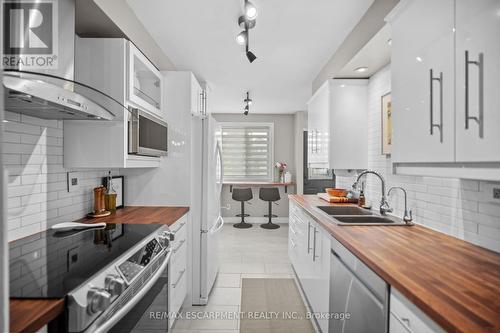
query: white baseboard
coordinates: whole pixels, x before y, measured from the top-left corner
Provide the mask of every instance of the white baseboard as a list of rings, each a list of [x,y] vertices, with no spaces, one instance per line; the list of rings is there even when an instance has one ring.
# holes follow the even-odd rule
[[[247,217],[246,216],[245,221],[249,223],[253,223],[257,224],[269,222],[267,217]],[[240,217],[223,217],[225,223],[232,224],[238,223],[242,220],[241,219]],[[287,217],[278,217],[272,219],[272,222],[278,224],[288,224],[289,218]]]

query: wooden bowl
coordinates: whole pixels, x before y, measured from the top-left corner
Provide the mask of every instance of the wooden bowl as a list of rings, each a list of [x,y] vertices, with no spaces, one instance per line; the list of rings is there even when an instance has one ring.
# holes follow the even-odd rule
[[[332,188],[326,188],[326,192],[329,193],[327,194],[333,197],[346,197],[348,192],[344,189]]]

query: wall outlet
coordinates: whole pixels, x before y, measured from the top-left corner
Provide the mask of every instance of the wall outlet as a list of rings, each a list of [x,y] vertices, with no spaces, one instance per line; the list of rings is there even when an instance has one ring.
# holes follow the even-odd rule
[[[80,187],[80,176],[78,172],[68,172],[67,175],[67,188],[68,192],[73,192],[77,191]]]
[[[70,249],[67,252],[67,271],[69,272],[73,265],[74,265],[78,262],[79,256],[79,248],[77,247]]]
[[[493,198],[496,199],[500,199],[500,188],[493,188]]]

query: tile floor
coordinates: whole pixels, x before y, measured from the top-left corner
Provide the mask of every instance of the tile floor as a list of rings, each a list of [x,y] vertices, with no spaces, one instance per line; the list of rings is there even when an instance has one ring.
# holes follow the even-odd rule
[[[293,271],[287,254],[288,226],[282,224],[280,229],[272,230],[265,230],[256,225],[249,229],[238,229],[227,223],[222,231],[219,246],[220,269],[218,277],[209,299],[209,304],[205,306],[184,307],[182,311],[184,318],[178,319],[174,326],[173,333],[239,333],[239,319],[185,319],[186,315],[193,311],[207,314],[211,312],[239,312],[241,299],[241,279],[247,277],[262,278],[293,278]]]

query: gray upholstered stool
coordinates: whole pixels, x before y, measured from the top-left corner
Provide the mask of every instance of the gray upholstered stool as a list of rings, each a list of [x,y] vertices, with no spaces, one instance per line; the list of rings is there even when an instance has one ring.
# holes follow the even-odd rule
[[[248,228],[252,227],[252,224],[248,223],[245,222],[244,218],[250,216],[249,214],[245,214],[245,210],[244,208],[245,202],[251,200],[253,197],[252,190],[249,188],[234,188],[232,192],[232,199],[236,201],[240,201],[241,203],[241,213],[236,215],[236,216],[241,217],[241,222],[237,223],[233,225],[235,228]]]
[[[277,215],[272,214],[272,204],[280,199],[279,189],[275,187],[270,187],[272,188],[260,188],[259,193],[259,198],[264,201],[268,201],[268,214],[263,216],[268,217],[268,222],[260,225],[262,228],[269,229],[276,229],[280,227],[279,225],[275,224],[272,223],[272,219],[273,217],[277,217]]]

